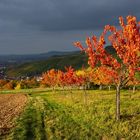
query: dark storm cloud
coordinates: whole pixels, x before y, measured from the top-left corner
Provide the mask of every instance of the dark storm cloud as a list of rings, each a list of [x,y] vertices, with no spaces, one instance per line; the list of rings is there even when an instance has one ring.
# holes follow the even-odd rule
[[[118,1],[112,0],[60,0],[1,0],[0,3],[0,19],[5,21],[6,22],[14,22],[19,26],[20,23],[24,28],[24,26],[28,26],[34,28],[42,30],[59,30],[92,29],[99,28],[107,24],[115,24],[118,22],[117,18],[121,15],[126,15],[131,14],[140,16],[139,15],[139,11],[140,1],[138,0],[116,0]]]
[[[0,0],[0,53],[33,53],[44,52],[52,50],[71,50],[75,47],[71,47],[73,42],[77,40],[84,41],[86,36],[91,35],[93,31],[94,33],[99,34],[103,28],[105,24],[118,25],[118,16],[125,16],[131,14],[137,16],[138,20],[140,20],[140,0]]]

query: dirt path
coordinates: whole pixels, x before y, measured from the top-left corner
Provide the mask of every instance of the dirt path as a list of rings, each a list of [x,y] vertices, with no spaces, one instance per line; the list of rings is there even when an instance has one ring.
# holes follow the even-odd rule
[[[13,127],[13,123],[12,120],[20,114],[27,101],[27,99],[26,95],[20,94],[0,94],[0,135],[2,135],[6,134],[9,130],[9,129]]]

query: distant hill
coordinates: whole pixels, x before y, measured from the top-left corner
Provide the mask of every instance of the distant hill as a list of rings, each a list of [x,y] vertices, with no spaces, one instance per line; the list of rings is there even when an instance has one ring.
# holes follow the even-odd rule
[[[53,68],[56,69],[64,70],[65,66],[71,66],[76,69],[79,69],[83,67],[81,66],[88,67],[87,60],[88,62],[88,59],[85,53],[82,53],[78,51],[76,52],[50,52],[46,54],[41,54],[40,55],[39,60],[37,61],[28,62],[8,68],[6,71],[6,75],[7,75],[11,77],[24,76],[29,76],[41,74],[41,73],[51,69]],[[104,49],[106,49],[108,53],[113,54],[115,54],[115,50],[112,46],[108,46]],[[42,56],[44,55],[44,57]]]
[[[17,65],[13,67],[8,68],[6,71],[6,75],[11,76],[9,77],[26,76],[30,76],[34,75],[41,74],[41,73],[53,68],[55,69],[59,69],[64,70],[65,65],[66,67],[70,66],[70,65],[76,69],[80,69],[83,65],[86,67],[87,67],[87,55],[86,57],[85,53],[77,52],[73,52],[75,53],[65,55],[57,56],[56,55],[48,58],[47,60],[43,60],[31,62],[26,63],[19,65]]]
[[[0,55],[0,65],[6,65],[17,64],[21,63],[20,64],[22,63],[35,61],[44,60],[45,60],[50,57],[55,56],[66,55],[76,53],[74,52],[64,52],[54,51],[50,51],[50,52],[38,54],[21,55]]]

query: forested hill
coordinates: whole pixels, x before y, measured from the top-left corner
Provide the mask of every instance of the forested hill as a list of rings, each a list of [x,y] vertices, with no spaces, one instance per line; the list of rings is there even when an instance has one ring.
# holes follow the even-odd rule
[[[41,73],[53,68],[56,69],[64,70],[65,68],[66,67],[71,66],[76,69],[78,69],[82,68],[82,66],[86,67],[88,66],[87,61],[87,57],[85,53],[82,53],[78,51],[79,52],[72,52],[67,54],[55,55],[49,57],[49,58],[42,60],[30,62],[14,66],[15,67],[9,68],[7,69],[6,74],[7,75],[11,77],[24,76],[29,76],[41,74]],[[115,50],[110,46],[106,47],[106,49],[109,53],[114,54],[115,52]]]
[[[54,56],[47,58],[49,59],[37,61],[25,63],[20,65],[17,65],[11,68],[8,68],[6,72],[6,76],[7,75],[11,77],[24,76],[29,76],[34,75],[41,74],[41,73],[53,68],[55,69],[59,69],[64,70],[65,66],[67,67],[70,66],[74,67],[75,69],[79,69],[83,66],[87,67],[87,58],[85,54],[80,52],[75,52],[72,54],[58,56]]]

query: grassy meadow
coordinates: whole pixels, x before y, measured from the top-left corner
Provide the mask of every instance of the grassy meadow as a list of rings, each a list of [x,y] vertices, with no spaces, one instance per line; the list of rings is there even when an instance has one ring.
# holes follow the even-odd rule
[[[60,90],[53,92],[49,89],[45,89],[43,90],[39,89],[29,90],[13,90],[14,94],[23,93],[21,92],[28,94],[28,103],[24,111],[16,121],[15,126],[11,131],[4,139],[11,140],[116,140],[140,140],[140,92],[136,91],[136,92],[132,94],[132,91],[127,91],[125,90],[121,92],[121,119],[119,122],[115,120],[115,91],[99,90],[88,90],[86,96],[82,90],[73,90],[71,94],[69,91],[60,91]],[[2,95],[11,91],[3,91]]]

